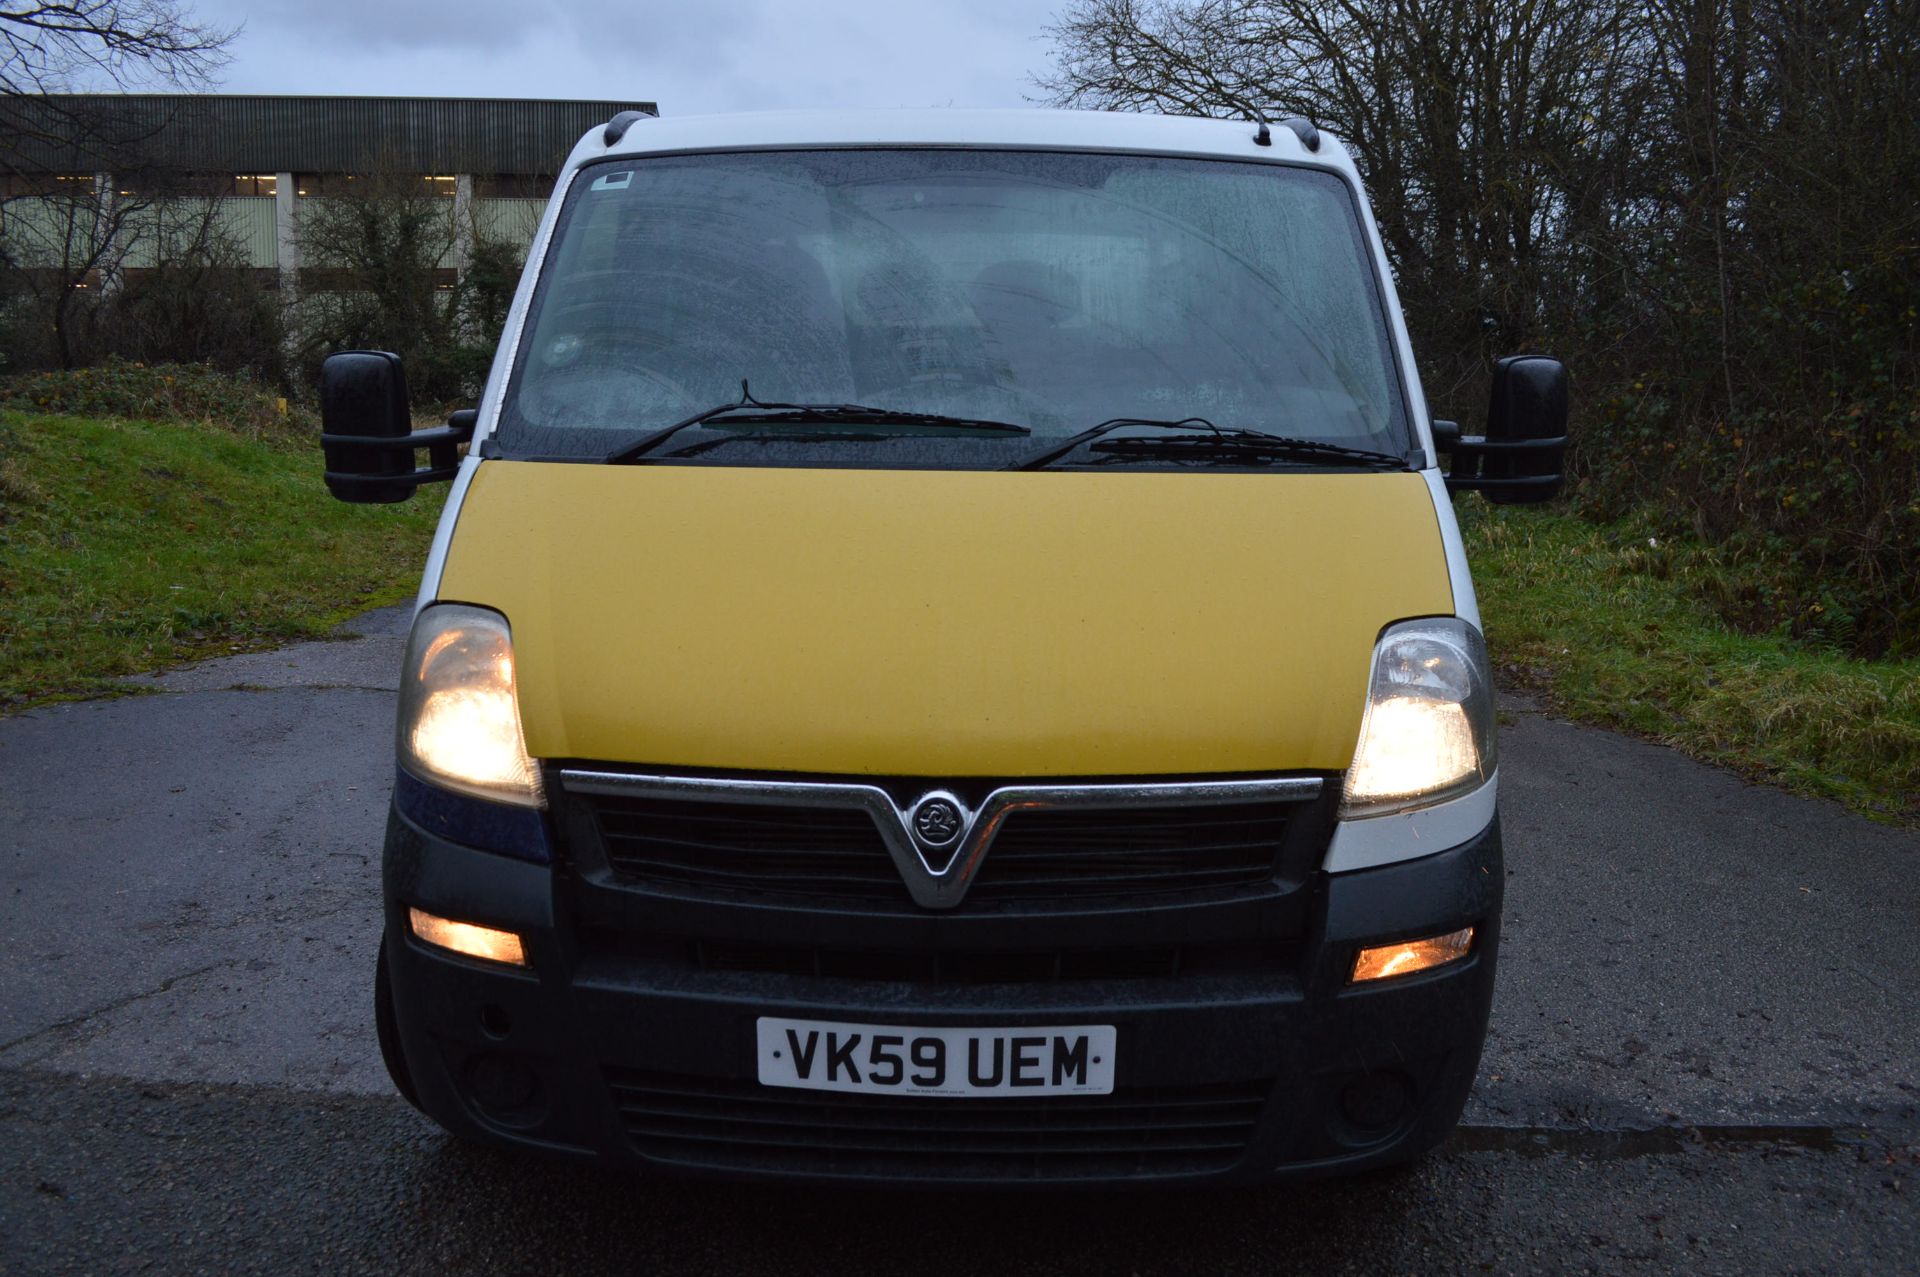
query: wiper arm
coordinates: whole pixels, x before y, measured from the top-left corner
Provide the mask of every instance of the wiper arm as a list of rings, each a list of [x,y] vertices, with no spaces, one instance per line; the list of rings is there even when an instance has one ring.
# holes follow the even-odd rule
[[[1179,420],[1121,417],[1107,420],[1069,437],[1063,441],[1014,459],[1002,468],[1010,470],[1040,469],[1080,447],[1114,430],[1128,426],[1138,426],[1180,431],[1207,430],[1218,436],[1224,433],[1213,422],[1201,417],[1191,417]]]
[[[1372,450],[1355,448],[1314,440],[1269,434],[1258,430],[1231,430],[1209,435],[1148,436],[1106,440],[1093,444],[1090,450],[1117,458],[1164,458],[1221,461],[1273,458],[1338,465],[1386,466],[1398,469],[1408,468],[1406,458]]]
[[[695,426],[727,421],[752,422],[778,426],[791,424],[873,426],[885,424],[940,427],[999,435],[1029,435],[1032,431],[1027,426],[984,419],[881,408],[856,404],[763,402],[753,398],[743,380],[741,399],[709,408],[677,422],[648,433],[606,456],[608,465],[637,462],[678,432]],[[872,429],[856,432],[871,435]]]

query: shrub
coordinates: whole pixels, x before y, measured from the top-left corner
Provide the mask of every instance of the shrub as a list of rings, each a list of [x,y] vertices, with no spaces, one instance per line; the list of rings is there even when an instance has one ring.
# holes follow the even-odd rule
[[[1753,353],[1734,381],[1738,397],[1729,411],[1693,378],[1597,368],[1588,379],[1591,397],[1577,437],[1577,500],[1583,512],[1606,521],[1645,506],[1657,509],[1667,525],[1711,545],[1723,568],[1703,596],[1722,618],[1746,634],[1781,633],[1859,656],[1920,656],[1920,576],[1911,566],[1920,538],[1920,389],[1910,371],[1915,311],[1906,277],[1920,277],[1920,250],[1890,257],[1887,271],[1813,277],[1771,296],[1744,321],[1740,338]]]
[[[93,345],[97,352],[109,352],[123,360],[157,364],[209,365],[230,372],[248,371],[270,384],[285,384],[284,325],[280,297],[261,286],[253,269],[220,261],[186,258],[163,263],[123,290],[96,323]]]
[[[478,226],[461,227],[454,200],[419,192],[419,181],[390,175],[370,175],[357,193],[313,201],[303,210],[300,228],[303,290],[294,321],[299,334],[299,380],[306,385],[317,384],[318,365],[331,351],[356,348],[390,350],[402,356],[415,406],[469,404],[481,389],[518,279],[523,249],[485,237]],[[464,240],[470,267],[456,279],[449,265]]]
[[[276,436],[293,437],[313,430],[312,418],[246,372],[228,373],[203,364],[147,364],[111,359],[93,368],[18,374],[0,379],[0,408],[36,413],[88,417],[113,417],[165,421],[208,421],[250,437]]]

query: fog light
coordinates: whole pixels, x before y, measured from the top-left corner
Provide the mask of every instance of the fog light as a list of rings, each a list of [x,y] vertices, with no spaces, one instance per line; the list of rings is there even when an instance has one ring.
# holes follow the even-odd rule
[[[1410,1080],[1402,1073],[1395,1071],[1382,1074],[1369,1074],[1353,1080],[1342,1090],[1341,1103],[1343,1115],[1360,1133],[1369,1134],[1384,1131],[1398,1124],[1410,1108],[1414,1093]]]
[[[528,966],[521,938],[513,932],[447,919],[410,906],[409,919],[414,935],[429,944],[471,957],[522,967]]]
[[[538,1083],[534,1073],[519,1060],[497,1054],[484,1054],[471,1061],[467,1070],[468,1085],[475,1099],[483,1106],[500,1114],[508,1114],[526,1107],[535,1099]]]
[[[1444,935],[1360,949],[1356,959],[1351,979],[1355,983],[1386,979],[1407,975],[1458,960],[1470,952],[1475,928],[1468,927]]]

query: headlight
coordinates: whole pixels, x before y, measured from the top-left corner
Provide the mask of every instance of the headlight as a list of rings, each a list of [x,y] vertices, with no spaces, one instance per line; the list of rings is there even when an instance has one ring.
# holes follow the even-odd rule
[[[421,612],[412,631],[402,676],[397,747],[400,764],[421,779],[483,799],[538,808],[545,802],[539,773],[526,751],[518,712],[513,652],[507,623],[498,613],[463,605],[432,605]]]
[[[1494,706],[1484,641],[1478,631],[1460,619],[1450,618],[1399,623],[1389,628],[1376,646],[1368,699],[1354,758],[1348,773],[1340,814],[1344,817],[1368,816],[1426,806],[1480,786],[1494,772]]]

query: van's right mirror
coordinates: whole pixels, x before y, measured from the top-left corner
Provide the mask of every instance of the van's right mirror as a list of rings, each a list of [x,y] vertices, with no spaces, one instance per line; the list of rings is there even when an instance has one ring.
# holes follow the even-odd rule
[[[322,364],[319,388],[327,485],[335,498],[356,503],[389,503],[403,501],[413,496],[414,485],[403,478],[414,469],[413,450],[392,445],[412,431],[407,389],[402,362],[396,354],[374,351],[347,351],[330,354]]]
[[[376,351],[343,351],[329,355],[322,364],[319,388],[325,481],[330,492],[342,502],[378,504],[406,501],[421,483],[451,480],[458,471],[460,445],[472,440],[478,416],[472,408],[453,412],[447,425],[414,432],[403,365],[399,355]],[[417,470],[415,451],[429,449],[430,467]]]
[[[1527,355],[1502,358],[1494,368],[1485,436],[1436,436],[1443,450],[1451,452],[1452,464],[1446,482],[1450,492],[1477,491],[1496,504],[1534,503],[1548,501],[1560,491],[1568,420],[1568,376],[1564,364],[1551,357]]]

